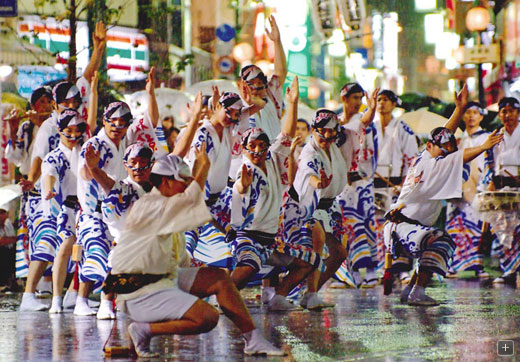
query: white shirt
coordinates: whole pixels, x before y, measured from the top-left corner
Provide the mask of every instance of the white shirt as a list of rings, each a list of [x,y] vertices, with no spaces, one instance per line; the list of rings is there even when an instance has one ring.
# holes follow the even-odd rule
[[[444,157],[433,158],[427,150],[423,150],[410,167],[398,199],[391,207],[391,209],[404,205],[401,210],[404,215],[410,218],[418,221],[424,225],[432,226],[439,217],[442,207],[442,203],[443,199],[460,198],[462,195],[463,173],[463,150],[459,150]]]
[[[470,148],[479,146],[484,143],[487,139],[490,133],[486,131],[479,127],[472,135],[468,135],[467,130],[463,132],[460,143],[458,148],[461,149]],[[481,171],[484,170],[484,165],[485,153],[482,153],[476,158],[471,162],[474,162]]]
[[[269,153],[265,165],[267,174],[260,168],[251,163],[245,156],[244,163],[248,168],[253,170],[253,180],[246,193],[242,195],[238,192],[237,185],[241,177],[241,169],[237,174],[236,181],[234,185],[233,190],[231,213],[231,223],[234,229],[239,230],[249,230],[260,231],[273,234],[277,232],[280,216],[282,204],[282,196],[288,182],[288,157],[290,153],[291,138],[284,134],[280,134],[269,148]]]
[[[184,245],[172,245],[172,234],[195,229],[212,219],[204,202],[202,190],[196,182],[192,182],[183,193],[177,194],[171,197],[165,197],[155,188],[149,193],[143,196],[133,204],[127,216],[125,226],[121,234],[119,241],[112,251],[110,259],[112,267],[111,274],[130,273],[157,274],[169,274],[175,278],[178,265],[188,257]]]
[[[415,136],[411,129],[404,121],[393,118],[385,128],[385,131],[383,135],[381,122],[377,114],[373,124],[376,128],[378,141],[377,172],[384,177],[398,177],[405,176],[409,166],[413,159],[418,154],[418,148]]]
[[[82,170],[85,165],[85,151],[87,146],[91,144],[95,150],[100,153],[100,160],[98,164],[99,168],[106,172],[108,176],[115,180],[121,180],[127,177],[127,172],[123,164],[123,159],[126,146],[126,141],[124,137],[118,148],[107,136],[103,128],[97,135],[89,139],[83,146],[80,155],[80,159],[78,163],[78,173],[77,194],[83,213],[95,214],[98,200],[102,200],[104,196],[103,190],[95,180],[85,180],[81,174]]]
[[[64,144],[60,142],[57,148],[50,152],[43,160],[41,168],[41,180],[43,181],[47,175],[53,176],[55,179],[54,189],[57,194],[56,198],[62,202],[69,196],[75,196],[77,193],[77,172],[81,148],[78,144],[72,149],[67,148]],[[45,196],[42,192],[42,201],[44,204],[45,213],[50,216],[50,204],[49,200],[45,200]]]
[[[28,175],[31,167],[31,155],[35,144],[35,140],[39,130],[39,126],[34,125],[32,131],[32,138],[29,144],[29,130],[31,127],[31,121],[27,121],[21,124],[17,132],[17,139],[15,143],[16,148],[14,148],[10,139],[6,147],[5,156],[9,162],[13,163],[17,167],[19,167],[20,173],[23,175]]]
[[[186,158],[188,164],[192,169],[195,162],[195,147],[199,148],[204,141],[206,144],[206,152],[211,164],[206,183],[205,191],[206,195],[218,193],[224,190],[227,185],[232,156],[232,149],[236,139],[244,130],[247,126],[247,118],[235,126],[227,127],[222,130],[222,138],[220,139],[214,127],[208,119],[205,119],[201,127],[196,132],[189,152]]]
[[[520,123],[515,129],[511,135],[504,129],[503,133],[504,135],[503,141],[493,148],[493,154],[495,162],[495,175],[508,176],[505,172],[506,170],[515,176],[520,176],[520,171]]]
[[[267,102],[264,108],[250,117],[250,127],[259,127],[267,134],[271,142],[281,133],[281,124],[282,102],[283,102],[280,82],[278,76],[273,75],[268,83],[267,94]]]

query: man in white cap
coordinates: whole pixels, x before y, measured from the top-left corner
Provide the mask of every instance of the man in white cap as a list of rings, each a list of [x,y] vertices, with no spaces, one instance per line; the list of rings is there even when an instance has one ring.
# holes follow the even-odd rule
[[[443,200],[461,197],[463,180],[463,166],[502,140],[502,136],[493,132],[482,145],[458,151],[454,134],[467,102],[467,90],[465,86],[456,99],[456,109],[444,127],[436,127],[431,133],[425,149],[413,162],[406,177],[401,194],[385,217],[390,221],[384,226],[384,238],[386,247],[392,254],[394,259],[402,254],[408,257],[418,258],[418,272],[414,273],[408,285],[401,293],[401,301],[410,305],[425,306],[436,306],[438,302],[425,294],[425,288],[434,272],[443,276],[447,273],[447,265],[455,247],[454,242],[446,231],[433,226],[440,214]]]
[[[183,232],[194,228],[211,219],[203,197],[203,190],[210,166],[204,145],[196,151],[196,160],[193,167],[193,178],[188,166],[177,156],[171,154],[158,160],[152,169],[151,182],[156,187],[133,203],[126,218],[125,225],[118,242],[111,254],[111,271],[104,285],[104,291],[117,293],[117,304],[134,322],[129,325],[129,333],[139,357],[153,357],[158,355],[149,350],[150,339],[155,335],[174,334],[184,335],[204,333],[214,328],[218,322],[219,315],[217,311],[199,298],[215,294],[223,312],[238,326],[246,341],[245,354],[256,354],[283,355],[283,351],[271,345],[255,326],[238,291],[225,271],[215,268],[179,268],[188,263],[188,256],[185,250]]]

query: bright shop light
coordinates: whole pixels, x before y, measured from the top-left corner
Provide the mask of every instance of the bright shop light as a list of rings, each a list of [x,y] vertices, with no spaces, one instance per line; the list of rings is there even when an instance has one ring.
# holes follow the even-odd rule
[[[425,35],[425,42],[431,44],[435,44],[444,31],[444,18],[442,14],[427,14],[424,19]]]

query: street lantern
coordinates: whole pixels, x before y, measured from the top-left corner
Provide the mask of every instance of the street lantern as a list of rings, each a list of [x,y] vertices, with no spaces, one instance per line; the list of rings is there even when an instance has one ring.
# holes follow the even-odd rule
[[[472,8],[467,12],[466,17],[466,27],[471,31],[476,31],[480,32],[486,30],[487,27],[491,20],[490,15],[488,11],[485,7],[481,6],[476,7]]]
[[[254,50],[252,46],[248,43],[244,42],[238,44],[234,47],[232,52],[233,56],[237,62],[242,63],[253,60],[254,54]]]

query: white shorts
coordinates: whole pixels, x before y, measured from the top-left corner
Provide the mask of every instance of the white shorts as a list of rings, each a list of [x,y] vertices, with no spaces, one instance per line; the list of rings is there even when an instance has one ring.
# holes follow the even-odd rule
[[[127,313],[131,319],[137,322],[146,322],[150,323],[181,319],[184,315],[199,298],[189,293],[198,272],[200,268],[179,268],[177,272],[177,280],[178,288],[173,287],[165,289],[133,299],[126,301],[126,307]]]

